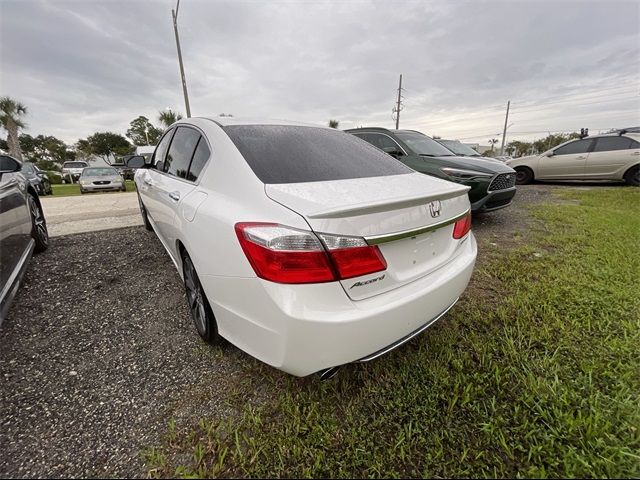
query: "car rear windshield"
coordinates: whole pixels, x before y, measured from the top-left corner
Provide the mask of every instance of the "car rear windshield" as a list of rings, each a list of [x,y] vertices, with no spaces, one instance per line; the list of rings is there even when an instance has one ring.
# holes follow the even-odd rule
[[[83,168],[87,167],[87,163],[83,162],[66,162],[63,164],[63,168]]]
[[[94,176],[92,177],[99,176],[111,176],[118,175],[118,172],[113,168],[104,167],[102,168],[85,168],[82,173],[82,176]]]
[[[234,125],[222,127],[241,153],[258,178],[265,184],[299,183],[385,176],[412,173],[413,171],[395,159],[356,137],[340,131],[316,127],[265,125]]]

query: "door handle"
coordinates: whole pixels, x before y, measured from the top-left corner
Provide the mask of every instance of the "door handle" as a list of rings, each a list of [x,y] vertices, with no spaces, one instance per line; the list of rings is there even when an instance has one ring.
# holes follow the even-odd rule
[[[177,191],[173,191],[175,192],[171,192],[168,194],[171,200],[178,202],[180,199],[180,193]]]
[[[580,159],[584,159],[587,157],[585,156],[578,156],[575,158]]]
[[[638,152],[633,152],[632,155],[637,156],[639,156],[640,155],[640,151],[636,151]]]

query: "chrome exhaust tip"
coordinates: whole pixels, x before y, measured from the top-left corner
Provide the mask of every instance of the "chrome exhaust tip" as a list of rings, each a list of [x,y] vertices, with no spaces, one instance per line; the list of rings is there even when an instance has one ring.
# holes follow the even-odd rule
[[[338,372],[340,368],[340,366],[334,366],[336,367],[331,367],[320,371],[316,373],[319,377],[321,381],[329,380],[333,378]]]

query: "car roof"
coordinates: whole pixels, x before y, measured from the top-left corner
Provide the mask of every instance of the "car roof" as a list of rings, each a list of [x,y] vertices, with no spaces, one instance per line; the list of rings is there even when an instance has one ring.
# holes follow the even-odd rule
[[[251,117],[246,118],[240,117],[209,117],[206,116],[202,117],[190,117],[193,118],[201,118],[212,121],[222,127],[240,125],[268,125],[291,126],[303,126],[319,128],[331,128],[325,125],[314,124],[288,120],[282,119]],[[176,122],[176,124],[184,123],[188,123],[189,119],[187,118]]]

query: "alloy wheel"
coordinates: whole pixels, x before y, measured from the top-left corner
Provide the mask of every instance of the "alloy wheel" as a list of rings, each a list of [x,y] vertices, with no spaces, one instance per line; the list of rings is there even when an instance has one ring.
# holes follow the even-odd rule
[[[32,220],[32,224],[34,229],[34,233],[38,236],[40,241],[45,245],[49,244],[48,243],[48,232],[46,227],[46,223],[41,211],[34,197],[29,195],[29,204]]]
[[[206,336],[207,332],[207,317],[203,291],[192,263],[190,259],[187,256],[184,260],[184,275],[187,297],[193,320],[197,329],[202,336]]]

